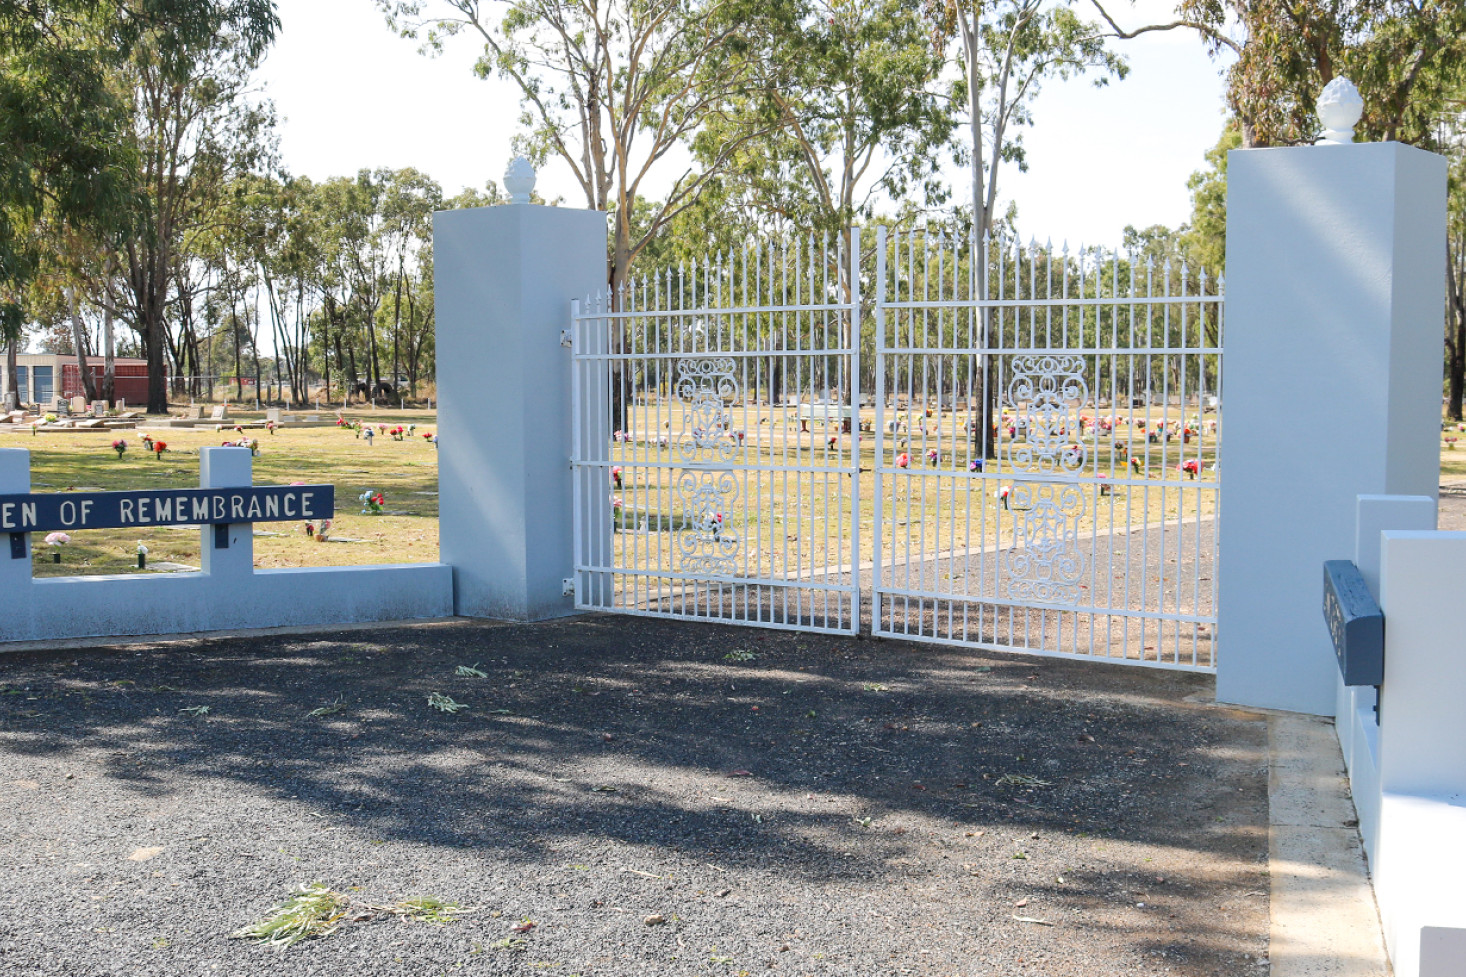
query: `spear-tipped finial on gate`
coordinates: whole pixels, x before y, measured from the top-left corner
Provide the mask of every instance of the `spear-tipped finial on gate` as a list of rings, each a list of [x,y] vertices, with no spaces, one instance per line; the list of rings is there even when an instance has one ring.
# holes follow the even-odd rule
[[[509,163],[504,175],[504,184],[510,195],[509,200],[510,204],[530,204],[531,194],[536,183],[536,172],[532,163],[525,157],[521,155],[516,157]]]
[[[1348,78],[1340,76],[1335,78],[1326,85],[1317,102],[1317,115],[1324,128],[1322,135],[1317,145],[1343,145],[1353,143],[1355,134],[1353,128],[1362,115],[1363,101],[1357,88]]]

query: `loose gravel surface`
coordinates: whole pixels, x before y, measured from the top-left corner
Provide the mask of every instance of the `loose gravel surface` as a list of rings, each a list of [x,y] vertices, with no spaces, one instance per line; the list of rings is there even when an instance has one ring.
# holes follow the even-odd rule
[[[627,977],[674,975],[1229,975],[1267,973],[1267,734],[1259,716],[1209,705],[1211,681],[1202,676],[910,644],[604,616],[527,626],[467,622],[323,634],[220,639],[0,656],[0,975],[567,975]],[[318,881],[353,900],[347,919],[333,934],[279,949],[229,937],[303,884]],[[455,901],[472,911],[445,925],[367,911],[418,896]],[[434,691],[468,706],[453,715],[428,707]],[[457,665],[476,666],[486,677],[456,676]]]

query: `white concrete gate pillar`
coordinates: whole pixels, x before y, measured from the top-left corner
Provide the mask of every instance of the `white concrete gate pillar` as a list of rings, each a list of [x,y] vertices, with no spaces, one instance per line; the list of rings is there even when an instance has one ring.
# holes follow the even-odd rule
[[[606,215],[601,212],[531,205],[528,186],[517,186],[511,163],[511,204],[434,214],[434,265],[439,413],[440,559],[454,570],[454,603],[456,615],[517,620],[539,620],[574,613],[574,598],[563,593],[563,580],[573,577],[570,350],[561,345],[561,334],[570,328],[571,301],[605,289],[606,278]]]
[[[1323,561],[1353,554],[1357,497],[1363,495],[1437,496],[1441,399],[1441,334],[1444,303],[1446,160],[1406,145],[1386,143],[1234,151],[1229,155],[1224,410],[1224,494],[1219,553],[1219,700],[1318,714],[1334,713],[1337,667],[1321,610]]]

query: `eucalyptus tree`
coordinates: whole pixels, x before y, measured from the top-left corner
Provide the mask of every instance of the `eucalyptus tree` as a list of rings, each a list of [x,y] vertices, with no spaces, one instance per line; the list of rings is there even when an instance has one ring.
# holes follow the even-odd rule
[[[395,30],[424,41],[424,51],[440,52],[446,38],[468,31],[484,45],[473,69],[480,77],[510,80],[521,96],[523,133],[515,141],[538,164],[555,157],[569,168],[588,208],[612,213],[608,281],[614,294],[626,280],[636,258],[668,223],[688,207],[751,133],[739,133],[729,142],[710,146],[703,135],[706,121],[726,111],[727,102],[747,84],[752,56],[740,27],[758,0],[376,0]],[[635,202],[655,185],[661,196],[640,224],[632,221]],[[683,150],[696,139],[702,151],[693,165]]]
[[[415,169],[407,168],[390,174],[381,202],[383,220],[380,231],[393,268],[393,298],[390,334],[392,341],[392,384],[395,390],[402,365],[404,340],[413,339],[419,326],[413,284],[425,254],[431,248],[433,212],[443,206],[443,192],[438,183]],[[404,308],[408,314],[409,336],[403,336]],[[415,389],[415,371],[412,383]]]
[[[0,339],[6,340],[10,389],[15,389],[15,352],[24,315],[22,300],[27,281],[35,274],[49,246],[33,228],[45,208],[53,221],[99,233],[117,233],[132,225],[137,155],[128,137],[132,127],[131,106],[114,77],[142,39],[152,37],[161,57],[168,61],[222,29],[234,30],[258,51],[269,43],[278,25],[272,0],[53,0],[0,0],[0,123],[0,144],[7,148],[0,166]]]
[[[1430,144],[1441,115],[1466,66],[1466,5],[1457,0],[1318,0],[1302,3],[1291,0],[1178,0],[1173,20],[1125,30],[1100,0],[1089,0],[1111,26],[1113,36],[1128,39],[1153,31],[1192,30],[1204,39],[1213,57],[1225,54],[1235,59],[1227,70],[1229,107],[1239,120],[1244,144],[1250,147],[1313,142],[1320,130],[1315,114],[1317,94],[1335,77],[1348,76],[1359,88],[1366,106],[1358,129],[1365,139]]]
[[[148,411],[167,410],[164,357],[169,341],[169,303],[180,256],[189,254],[199,236],[209,232],[218,218],[222,193],[231,181],[274,166],[273,110],[269,103],[253,97],[250,76],[260,56],[259,48],[243,35],[222,29],[201,45],[166,54],[168,49],[148,38],[137,45],[122,75],[133,101],[134,130],[130,138],[139,162],[138,199],[133,230],[121,241],[116,258],[125,286],[115,298],[119,312],[138,334],[150,368]]]

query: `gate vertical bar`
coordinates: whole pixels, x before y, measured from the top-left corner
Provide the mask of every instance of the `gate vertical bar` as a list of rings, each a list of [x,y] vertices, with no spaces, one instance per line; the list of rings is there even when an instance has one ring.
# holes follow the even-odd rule
[[[849,252],[847,256],[851,285],[848,344],[850,383],[849,409],[851,421],[850,454],[851,475],[850,514],[848,525],[850,536],[850,550],[849,555],[852,587],[850,611],[850,632],[858,635],[861,625],[860,527],[861,439],[860,423],[861,397],[861,260],[860,229],[852,226],[849,230]]]
[[[883,467],[885,452],[885,402],[886,398],[885,355],[885,321],[887,228],[883,223],[876,228],[876,294],[874,306],[875,356],[876,369],[874,423],[875,447],[873,459],[873,524],[871,610],[872,633],[880,633],[883,602],[883,534],[884,530],[883,503]]]

